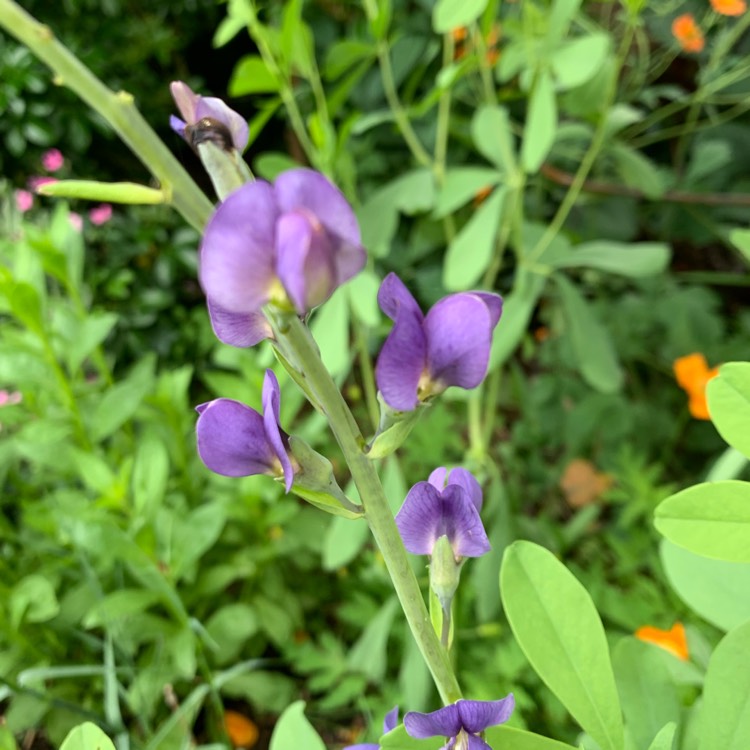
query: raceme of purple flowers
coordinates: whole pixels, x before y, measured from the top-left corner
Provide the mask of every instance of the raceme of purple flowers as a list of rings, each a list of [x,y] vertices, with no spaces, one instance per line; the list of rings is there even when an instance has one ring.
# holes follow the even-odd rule
[[[428,481],[419,482],[411,488],[395,518],[398,529],[406,548],[410,553],[420,555],[431,555],[438,539],[443,536],[447,537],[456,560],[467,557],[478,557],[488,552],[491,548],[479,514],[482,504],[482,492],[477,480],[465,469],[454,469],[449,473],[442,467],[432,472]]]
[[[272,334],[261,309],[269,301],[303,315],[327,300],[337,287],[357,274],[364,266],[366,258],[356,217],[341,192],[321,174],[308,169],[293,169],[279,175],[273,185],[261,180],[245,184],[234,192],[216,209],[205,230],[200,255],[200,280],[208,299],[209,312],[214,330],[220,340],[236,346],[252,346]]]
[[[278,381],[272,370],[266,370],[262,393],[263,415],[241,402],[230,399],[221,398],[199,405],[196,409],[200,415],[196,426],[198,453],[206,467],[219,474],[232,477],[266,474],[276,477],[284,477],[286,491],[290,492],[294,479],[294,465],[288,449],[288,438],[279,426],[280,393]]]
[[[493,750],[478,734],[489,727],[504,723],[510,718],[515,706],[513,694],[510,694],[503,699],[492,701],[461,700],[430,713],[410,712],[405,715],[404,724],[407,734],[416,739],[425,739],[437,736],[450,738],[442,750]]]
[[[392,272],[382,282],[378,295],[378,302],[384,313],[394,321],[394,325],[383,346],[376,367],[377,385],[386,403],[395,410],[408,411],[415,409],[418,404],[452,386],[470,389],[480,384],[487,372],[492,335],[502,313],[502,299],[498,294],[483,292],[470,292],[448,295],[440,300],[424,315],[416,301],[400,279]]]
[[[184,82],[176,81],[170,84],[170,90],[179,111],[184,120],[170,115],[170,125],[174,131],[190,142],[189,135],[185,127],[192,128],[201,121],[207,119],[213,121],[226,128],[232,140],[232,146],[242,153],[247,144],[249,136],[249,128],[245,119],[225,104],[221,99],[213,97],[204,97],[195,93]]]
[[[396,706],[386,714],[383,724],[383,734],[388,733],[396,727],[398,723],[399,708]],[[362,743],[344,748],[343,750],[379,750],[380,746],[374,743]]]

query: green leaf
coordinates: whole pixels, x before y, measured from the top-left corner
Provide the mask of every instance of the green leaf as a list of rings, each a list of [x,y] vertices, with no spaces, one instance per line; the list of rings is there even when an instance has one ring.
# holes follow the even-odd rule
[[[750,483],[734,480],[698,484],[677,493],[660,503],[655,512],[654,525],[660,533],[672,542],[691,551],[711,558],[733,562],[750,563]]]
[[[740,228],[732,230],[729,234],[729,239],[742,254],[749,263],[750,261],[750,229],[738,229]]]
[[[89,314],[87,318],[81,321],[77,328],[75,337],[68,340],[65,352],[69,371],[75,375],[84,361],[107,337],[118,321],[117,313],[95,312]]]
[[[449,32],[456,28],[466,26],[476,20],[482,13],[487,5],[488,0],[438,0],[434,7],[432,18],[433,31],[440,34]]]
[[[549,35],[553,38],[562,38],[567,35],[570,24],[581,6],[582,0],[554,0],[551,10],[548,17],[548,24],[550,31]]]
[[[441,218],[452,213],[476,196],[479,191],[485,188],[492,187],[502,179],[502,175],[492,168],[465,166],[452,168],[446,171],[445,180],[438,192],[436,198],[435,206],[433,214],[435,218]]]
[[[337,290],[329,300],[316,311],[311,326],[311,330],[320,350],[322,360],[333,377],[344,375],[349,370],[353,354],[349,345],[349,322],[350,314],[346,287]]]
[[[291,169],[299,168],[300,164],[283,152],[266,151],[254,158],[253,165],[256,175],[270,182],[275,181],[276,177],[282,173]]]
[[[676,593],[690,608],[707,621],[726,632],[750,618],[750,597],[746,596],[750,588],[750,566],[746,563],[734,563],[710,559],[693,553],[663,539],[660,548],[660,556],[668,581]]]
[[[228,92],[230,96],[235,97],[251,94],[264,93],[276,93],[279,89],[279,84],[276,78],[268,69],[264,61],[258,55],[247,55],[239,60],[235,66],[228,85]]]
[[[518,270],[516,282],[512,291],[504,300],[503,311],[500,321],[494,332],[490,357],[489,369],[493,369],[504,363],[515,350],[528,328],[530,320],[546,282],[546,277],[523,269]]]
[[[333,80],[350,71],[353,66],[365,59],[376,56],[376,50],[371,43],[357,39],[345,39],[333,43],[328,50],[324,67],[324,75],[327,80]]]
[[[286,708],[278,720],[271,736],[269,750],[306,750],[326,750],[325,745],[320,737],[304,715],[305,701],[297,701]]]
[[[163,501],[166,492],[170,467],[168,451],[162,439],[154,431],[150,430],[142,434],[138,441],[134,461],[131,487],[134,509],[137,515],[148,518],[152,517]]]
[[[108,437],[132,417],[146,395],[153,388],[154,380],[153,372],[154,358],[149,356],[141,360],[128,375],[126,379],[110,388],[99,401],[94,410],[91,422],[91,437],[94,442],[99,442]]]
[[[37,192],[44,195],[56,197],[61,197],[135,205],[154,205],[163,203],[167,201],[167,196],[162,190],[151,188],[147,186],[129,182],[108,183],[89,180],[61,180],[51,183],[47,183],[39,187]]]
[[[677,723],[671,722],[663,726],[657,734],[649,746],[647,750],[673,750],[674,740],[676,735]]]
[[[178,578],[185,573],[188,568],[200,559],[217,541],[225,525],[227,512],[224,506],[218,502],[212,502],[195,508],[184,518],[176,519],[172,528],[171,543],[171,560],[170,564],[173,576]]]
[[[500,170],[507,174],[515,172],[516,168],[515,141],[510,125],[509,117],[506,108],[494,105],[484,105],[477,110],[472,120],[471,127],[472,137],[477,150]]]
[[[443,272],[443,284],[450,292],[469,289],[475,285],[489,265],[492,259],[496,235],[502,218],[508,189],[502,186],[496,188],[493,192],[478,209],[449,245],[444,261]]]
[[[11,623],[14,629],[18,629],[22,622],[37,623],[48,621],[56,617],[60,610],[54,586],[46,577],[40,574],[32,574],[21,579],[14,587],[10,595],[9,606]]]
[[[709,663],[704,686],[699,748],[703,750],[746,750],[750,744],[750,622],[746,622],[727,634],[713,652]]]
[[[576,287],[562,275],[555,273],[554,278],[559,290],[566,326],[566,332],[569,336],[579,371],[588,384],[604,393],[614,393],[622,387],[623,376],[614,347],[608,333],[599,321],[595,314]]]
[[[583,586],[550,551],[530,542],[518,541],[511,545],[505,552],[500,578],[501,598],[516,640],[537,673],[568,710],[584,730],[596,740],[603,750],[623,750],[624,740],[621,711],[604,630],[591,598]]]
[[[108,626],[123,618],[144,612],[162,599],[158,592],[141,589],[123,589],[107,595],[95,603],[93,607],[86,613],[82,623],[85,628],[93,628],[103,626]]]
[[[369,537],[369,528],[365,522],[357,522],[341,517],[337,517],[329,524],[324,541],[322,566],[324,570],[331,571],[339,569],[351,562],[367,542]]]
[[[380,277],[366,267],[365,269],[347,283],[347,288],[349,295],[349,300],[353,312],[359,320],[369,327],[376,327],[381,322],[381,315],[377,300],[377,296],[381,281]]]
[[[256,613],[250,605],[240,602],[225,605],[214,612],[206,623],[206,630],[219,648],[214,652],[214,656],[219,664],[226,664],[236,660],[247,640],[258,632],[259,627]]]
[[[727,443],[750,459],[750,363],[732,362],[721,365],[718,377],[709,380],[706,392],[711,418],[717,430]]]
[[[487,728],[485,739],[495,748],[508,748],[508,750],[572,750],[571,746],[562,742],[518,728],[505,725]]]
[[[556,268],[587,267],[636,278],[654,275],[662,272],[667,268],[670,258],[670,248],[667,244],[658,242],[626,243],[609,240],[598,240],[581,244],[552,260],[552,265]]]
[[[681,706],[675,685],[668,668],[657,647],[643,642],[631,637],[625,637],[619,641],[613,651],[613,667],[627,727],[638,748],[645,748],[667,722],[679,722],[681,714]]]
[[[393,620],[398,609],[398,600],[392,596],[383,606],[377,615],[372,619],[347,655],[347,663],[350,669],[364,674],[371,681],[376,683],[384,679],[387,662],[387,645],[392,629]]]
[[[610,48],[610,36],[602,31],[566,41],[550,56],[550,64],[559,85],[566,89],[581,85],[593,77],[603,64]]]
[[[96,725],[90,722],[86,722],[75,727],[68,733],[59,749],[62,750],[115,750],[115,746],[111,739]]]
[[[0,728],[0,750],[19,750],[13,733],[7,726],[3,725]]]
[[[528,110],[521,148],[521,162],[525,172],[534,173],[538,171],[549,152],[554,142],[558,123],[556,98],[553,81],[549,72],[543,70],[538,76],[529,99]]]
[[[401,724],[391,731],[381,737],[379,743],[382,750],[438,750],[446,745],[444,738],[432,738],[424,740],[414,739],[407,734],[403,724]]]
[[[665,190],[664,180],[652,162],[642,154],[629,146],[621,143],[616,143],[611,148],[611,152],[615,160],[618,172],[624,183],[629,187],[642,191],[645,196],[654,200],[660,198]]]

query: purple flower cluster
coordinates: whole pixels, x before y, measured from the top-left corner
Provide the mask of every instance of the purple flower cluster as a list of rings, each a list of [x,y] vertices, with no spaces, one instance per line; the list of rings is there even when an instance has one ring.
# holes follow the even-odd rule
[[[447,537],[456,560],[468,557],[478,557],[489,551],[491,547],[479,515],[482,505],[482,492],[478,482],[468,471],[460,468],[454,469],[448,474],[447,469],[441,467],[432,472],[428,480],[416,483],[408,493],[395,520],[406,549],[414,555],[432,555],[437,540],[443,536]]]
[[[392,272],[382,282],[378,295],[378,302],[384,313],[394,321],[394,325],[382,348],[376,367],[377,384],[387,404],[398,411],[412,411],[418,404],[454,385],[466,389],[477,387],[486,375],[493,331],[502,314],[502,299],[497,293],[473,292],[453,294],[440,299],[425,316],[404,283]]]

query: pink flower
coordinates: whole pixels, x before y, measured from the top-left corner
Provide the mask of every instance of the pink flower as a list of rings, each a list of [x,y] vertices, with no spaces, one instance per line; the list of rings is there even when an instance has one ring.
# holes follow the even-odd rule
[[[93,208],[89,212],[89,218],[92,223],[97,226],[103,225],[111,219],[113,211],[111,205],[105,203]]]
[[[70,212],[68,216],[69,223],[74,230],[81,233],[83,226],[83,217],[78,213],[74,212]]]
[[[61,152],[58,149],[54,148],[45,152],[42,156],[42,164],[45,170],[49,172],[56,172],[64,165],[64,158]]]
[[[0,407],[1,407],[19,404],[22,399],[22,394],[17,391],[8,392],[10,391],[4,390],[0,390]]]
[[[34,200],[33,194],[26,190],[19,189],[15,191],[15,200],[17,209],[20,213],[24,213],[32,208]]]
[[[57,178],[49,176],[35,176],[29,178],[27,182],[28,186],[32,191],[37,192],[42,185],[57,182]]]

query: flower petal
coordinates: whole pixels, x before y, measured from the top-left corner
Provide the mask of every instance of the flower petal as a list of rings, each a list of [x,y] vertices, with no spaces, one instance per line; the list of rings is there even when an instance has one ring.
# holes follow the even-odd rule
[[[468,470],[458,467],[451,470],[447,480],[447,485],[457,485],[462,487],[470,498],[475,507],[477,512],[481,512],[483,501],[483,494],[482,489],[479,483],[476,479]]]
[[[397,726],[398,722],[399,708],[398,706],[394,706],[386,715],[384,719],[383,728],[383,732],[387,733],[393,730]]]
[[[490,551],[491,547],[479,514],[468,492],[461,486],[449,483],[441,495],[441,504],[442,527],[438,536],[445,534],[450,542],[456,557],[478,557]]]
[[[244,185],[231,194],[215,211],[205,230],[200,253],[200,279],[204,290],[213,303],[230,312],[241,313],[257,312],[268,299],[269,289],[275,279],[275,227],[278,214],[272,187],[264,181],[255,181]]]
[[[181,81],[175,81],[170,84],[170,91],[179,111],[188,124],[196,120],[195,113],[199,95],[194,93],[188,85]]]
[[[207,302],[209,315],[213,330],[218,339],[224,343],[237,347],[252,347],[264,339],[273,337],[272,329],[265,316],[262,312],[250,313],[235,313],[228,311],[216,304],[209,298]]]
[[[195,108],[194,122],[206,117],[211,117],[226,125],[230,132],[234,146],[241,153],[247,145],[249,137],[249,127],[246,120],[219,98],[200,96]]]
[[[445,488],[448,471],[446,467],[438,467],[428,476],[428,482],[441,492]]]
[[[196,427],[198,453],[204,464],[211,470],[219,474],[235,477],[269,473],[275,474],[274,464],[276,456],[272,447],[268,440],[261,415],[246,405],[230,399],[218,399],[196,407],[200,415]]]
[[[491,746],[487,743],[481,738],[475,735],[469,734],[467,744],[466,746],[467,750],[492,750]]]
[[[468,389],[476,387],[485,377],[488,365],[492,330],[490,309],[477,295],[461,293],[443,298],[432,307],[425,319],[424,329],[427,340],[427,358],[430,377],[446,386],[454,385]]]
[[[408,712],[404,718],[404,723],[407,733],[412,737],[418,739],[424,739],[435,736],[456,737],[462,726],[458,709],[456,704],[451,704],[430,713]]]
[[[303,315],[329,298],[336,286],[335,271],[331,249],[327,235],[320,225],[316,228],[314,218],[299,210],[282,215],[277,224],[277,273],[288,295],[299,314]]]
[[[262,393],[263,413],[263,420],[265,427],[266,436],[282,466],[285,479],[285,486],[287,494],[291,489],[294,478],[294,472],[286,445],[286,434],[280,429],[280,390],[277,378],[271,369],[267,369],[265,374]]]
[[[281,213],[286,213],[301,209],[305,209],[318,219],[325,228],[350,245],[359,246],[361,242],[359,225],[352,209],[343,194],[323,175],[310,169],[301,168],[289,170],[280,174],[275,180],[274,188]]]
[[[378,293],[378,303],[380,307],[387,316],[395,321],[398,315],[407,311],[422,321],[424,317],[414,297],[396,274],[391,272],[382,280]]]
[[[180,137],[185,138],[185,131],[186,123],[182,120],[173,115],[170,115],[169,122],[170,126],[174,132],[176,132]]]
[[[409,491],[402,505],[395,518],[396,525],[406,548],[410,553],[419,555],[423,554],[430,555],[438,537],[444,534],[443,515],[443,507],[440,491],[428,482],[418,482]]]
[[[378,295],[379,304],[385,313],[394,320],[394,325],[381,350],[376,366],[376,381],[384,399],[391,408],[403,411],[413,410],[418,404],[417,388],[426,364],[427,342],[423,328],[423,316],[414,299],[395,274],[389,274],[381,285]]]
[[[345,750],[380,750],[380,746],[378,744],[370,743],[363,743],[365,744],[360,744],[348,746],[342,749]]]
[[[480,298],[486,305],[490,313],[490,320],[491,330],[494,330],[501,317],[503,309],[503,300],[501,296],[494,293],[476,291],[470,293],[473,295]]]
[[[476,734],[488,728],[505,722],[510,718],[515,706],[514,697],[512,693],[503,699],[491,701],[459,700],[456,705],[460,716],[461,724],[466,731],[472,734]]]

